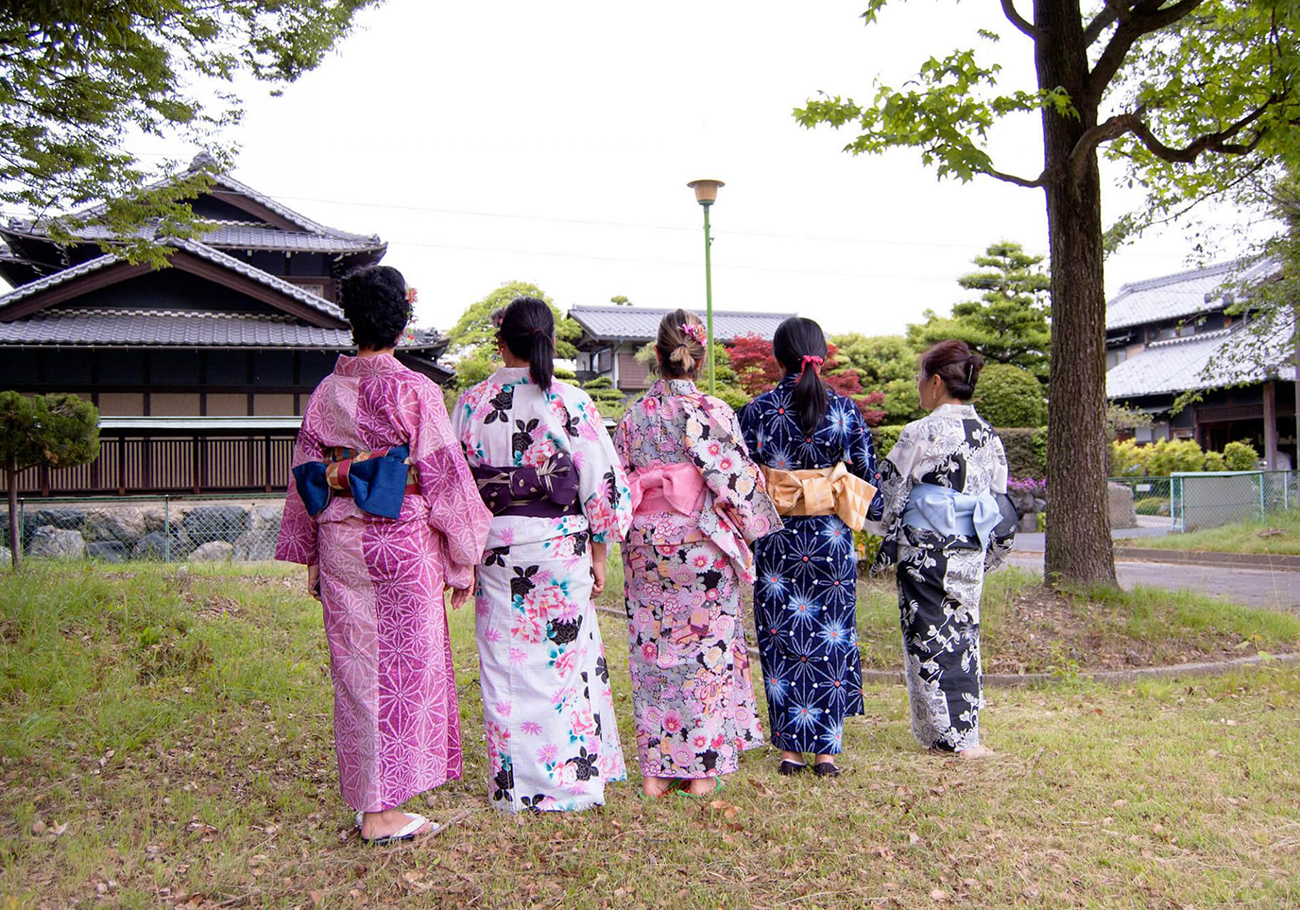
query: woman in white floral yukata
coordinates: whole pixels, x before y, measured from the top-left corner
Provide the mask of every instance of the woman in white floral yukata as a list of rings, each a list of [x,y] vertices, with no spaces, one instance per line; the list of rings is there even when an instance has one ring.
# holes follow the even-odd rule
[[[762,744],[741,607],[740,583],[755,580],[750,542],[783,526],[764,488],[763,477],[746,450],[736,416],[727,404],[698,390],[692,381],[705,356],[705,331],[697,316],[678,309],[662,320],[655,345],[661,378],[625,413],[614,442],[628,472],[635,515],[623,550],[630,658],[637,742],[645,795],[657,798],[677,786],[684,795],[703,797],[720,786],[721,776],[737,770],[740,752]]]
[[[923,747],[976,759],[992,753],[980,740],[979,715],[983,706],[979,611],[985,573],[998,566],[1012,545],[1016,524],[1015,510],[1006,495],[1008,467],[1001,439],[970,403],[984,360],[963,341],[950,340],[933,345],[922,357],[918,380],[921,406],[932,413],[905,426],[895,446],[880,466],[879,488],[884,510],[879,522],[867,521],[867,529],[884,538],[871,573],[876,574],[897,564],[897,581],[912,732]]]
[[[632,519],[629,487],[597,409],[586,392],[553,379],[554,317],[548,304],[536,298],[518,297],[497,316],[499,346],[505,366],[464,394],[453,413],[453,424],[483,499],[494,515],[482,563],[477,567],[477,638],[483,706],[490,767],[490,804],[508,811],[574,810],[604,804],[606,783],[626,779],[604,652],[592,600],[604,588],[607,541],[623,537]]]

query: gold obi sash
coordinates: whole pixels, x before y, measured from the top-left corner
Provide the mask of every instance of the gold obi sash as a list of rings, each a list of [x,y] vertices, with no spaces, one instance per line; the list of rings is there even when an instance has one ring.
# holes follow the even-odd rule
[[[763,467],[767,491],[781,516],[807,516],[838,515],[851,529],[858,531],[864,528],[869,508],[877,489],[866,481],[850,473],[842,461],[833,467],[792,471]]]

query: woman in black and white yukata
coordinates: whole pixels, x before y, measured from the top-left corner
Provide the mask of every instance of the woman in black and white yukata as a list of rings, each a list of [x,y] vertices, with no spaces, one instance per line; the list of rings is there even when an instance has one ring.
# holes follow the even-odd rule
[[[1008,467],[1001,439],[970,403],[984,359],[961,341],[945,341],[931,347],[921,358],[918,382],[922,406],[931,414],[907,425],[880,468],[879,487],[884,509],[879,523],[868,522],[867,528],[884,538],[872,569],[873,575],[896,565],[912,732],[924,747],[977,759],[992,752],[980,743],[979,712],[983,705],[979,610],[985,573],[999,565],[1013,542],[1017,514],[1006,495]]]

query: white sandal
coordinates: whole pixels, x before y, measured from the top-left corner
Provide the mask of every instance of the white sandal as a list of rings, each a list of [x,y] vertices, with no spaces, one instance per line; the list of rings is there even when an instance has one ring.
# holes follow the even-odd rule
[[[425,834],[433,834],[438,832],[441,826],[418,814],[406,813],[407,817],[410,821],[402,828],[390,835],[374,838],[366,838],[360,834],[365,813],[357,812],[355,818],[356,826],[361,840],[369,846],[382,846],[402,842],[414,840],[422,827],[428,825],[429,829]]]

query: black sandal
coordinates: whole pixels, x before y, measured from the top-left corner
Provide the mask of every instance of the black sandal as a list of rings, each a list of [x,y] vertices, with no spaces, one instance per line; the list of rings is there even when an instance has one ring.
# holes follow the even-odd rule
[[[778,767],[778,773],[783,776],[791,776],[803,772],[808,766],[803,763],[798,763],[787,760],[782,760]]]
[[[834,778],[840,776],[842,772],[840,768],[832,762],[828,761],[824,761],[813,765],[813,773],[819,777],[825,777]]]

